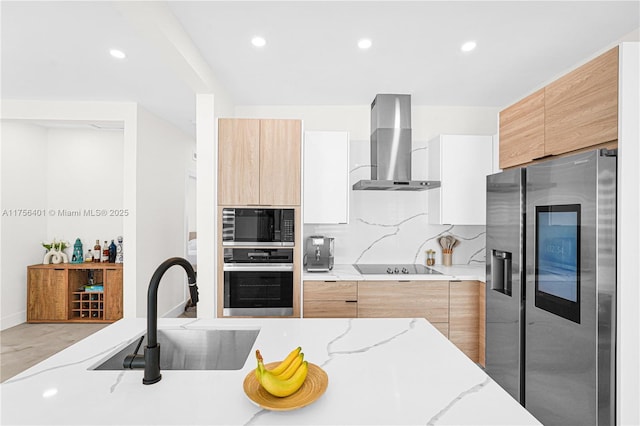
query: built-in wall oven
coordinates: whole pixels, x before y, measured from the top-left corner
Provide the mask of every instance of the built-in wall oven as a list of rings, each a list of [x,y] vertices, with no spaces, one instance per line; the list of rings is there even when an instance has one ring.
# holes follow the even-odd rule
[[[264,248],[224,248],[224,299],[223,316],[288,316],[293,315],[293,290],[294,276],[293,249],[285,248],[276,249]]]
[[[223,227],[223,246],[294,246],[294,209],[254,208],[224,208],[222,213]]]

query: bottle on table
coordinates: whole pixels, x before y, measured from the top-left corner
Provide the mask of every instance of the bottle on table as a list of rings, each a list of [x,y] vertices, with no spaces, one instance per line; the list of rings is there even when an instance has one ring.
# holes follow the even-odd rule
[[[109,262],[109,247],[106,239],[104,242],[104,244],[102,247],[102,256],[101,261],[104,263]]]
[[[100,262],[101,252],[101,247],[99,241],[100,240],[96,240],[96,244],[94,245],[93,254],[93,261],[96,262]]]
[[[117,243],[116,258],[115,263],[123,263],[124,257],[123,241],[123,237],[122,236],[118,236],[117,238],[118,244]]]
[[[116,260],[117,248],[114,242],[114,240],[111,240],[111,243],[108,248],[108,261],[111,263],[115,263]]]
[[[93,254],[91,249],[88,249],[84,257],[84,261],[87,262],[93,262],[94,258],[93,259]]]

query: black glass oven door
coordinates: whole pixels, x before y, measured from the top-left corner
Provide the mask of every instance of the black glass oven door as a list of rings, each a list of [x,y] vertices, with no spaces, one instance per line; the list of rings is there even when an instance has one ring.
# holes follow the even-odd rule
[[[223,307],[228,308],[289,308],[293,306],[293,272],[289,271],[234,271],[224,271],[225,302]]]

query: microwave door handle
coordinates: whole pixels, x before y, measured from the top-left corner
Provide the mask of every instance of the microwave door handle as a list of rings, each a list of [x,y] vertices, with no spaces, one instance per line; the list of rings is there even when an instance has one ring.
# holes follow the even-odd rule
[[[276,242],[281,240],[281,211],[279,210],[275,210],[271,220],[270,227],[271,227],[270,232]]]

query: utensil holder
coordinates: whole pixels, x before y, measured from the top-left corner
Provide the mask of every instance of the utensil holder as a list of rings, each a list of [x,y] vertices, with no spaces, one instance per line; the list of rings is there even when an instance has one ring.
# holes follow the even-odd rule
[[[452,251],[443,251],[442,256],[442,262],[443,266],[451,266],[452,264]]]

